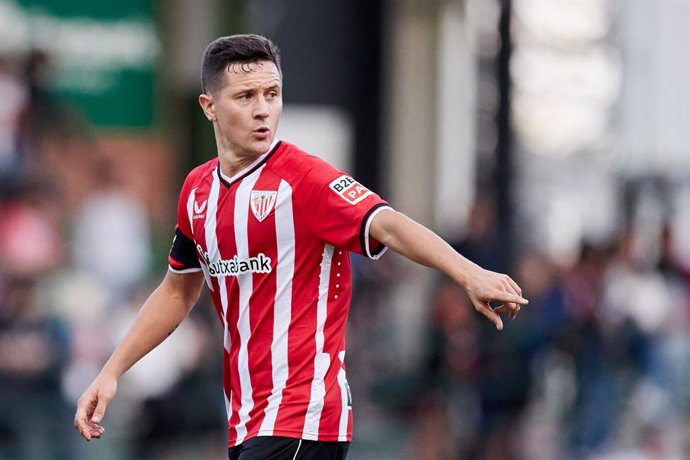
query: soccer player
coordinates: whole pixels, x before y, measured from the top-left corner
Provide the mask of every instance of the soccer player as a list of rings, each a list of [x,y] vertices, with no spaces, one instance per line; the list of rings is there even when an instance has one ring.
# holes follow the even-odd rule
[[[520,287],[506,275],[487,271],[461,256],[437,235],[397,211],[355,179],[289,143],[274,138],[282,110],[282,77],[278,50],[270,40],[256,35],[236,35],[217,39],[206,48],[202,64],[202,92],[198,102],[214,129],[218,156],[189,172],[180,194],[174,240],[169,255],[169,269],[163,281],[146,300],[133,326],[78,402],[74,425],[87,441],[104,434],[101,424],[108,403],[114,398],[119,376],[172,333],[195,305],[205,280],[224,330],[224,393],[228,413],[229,459],[338,459],[346,456],[352,433],[351,398],[345,371],[345,330],[351,295],[350,251],[375,259],[389,248],[416,262],[442,271],[466,290],[476,310],[502,330],[501,312],[513,318],[527,301],[521,295]],[[491,301],[502,302],[496,309],[489,306]]]

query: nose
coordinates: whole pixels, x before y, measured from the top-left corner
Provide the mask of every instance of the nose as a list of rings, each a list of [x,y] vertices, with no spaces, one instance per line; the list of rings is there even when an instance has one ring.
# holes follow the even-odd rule
[[[256,104],[254,110],[254,117],[262,119],[269,117],[268,103],[264,97],[262,96],[256,98]]]

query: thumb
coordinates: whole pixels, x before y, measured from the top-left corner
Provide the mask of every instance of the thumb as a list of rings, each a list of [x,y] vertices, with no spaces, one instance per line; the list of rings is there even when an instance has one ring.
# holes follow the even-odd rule
[[[96,407],[91,418],[91,420],[95,423],[100,423],[103,418],[105,414],[107,403],[105,399],[101,397],[99,399]]]
[[[503,328],[503,323],[498,313],[491,309],[488,304],[484,304],[480,302],[476,302],[475,307],[478,312],[484,315],[487,319],[493,323],[498,331],[501,331]]]

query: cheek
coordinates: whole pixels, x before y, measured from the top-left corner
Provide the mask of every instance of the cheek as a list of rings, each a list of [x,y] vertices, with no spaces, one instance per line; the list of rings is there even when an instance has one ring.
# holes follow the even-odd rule
[[[282,101],[274,106],[273,107],[273,114],[274,118],[278,118],[281,116],[283,107],[282,102]]]
[[[218,113],[219,121],[223,122],[229,125],[230,128],[237,125],[242,119],[242,111],[234,107],[225,107]]]

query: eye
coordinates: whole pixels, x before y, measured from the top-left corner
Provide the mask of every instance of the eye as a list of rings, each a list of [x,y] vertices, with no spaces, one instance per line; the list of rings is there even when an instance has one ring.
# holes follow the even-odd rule
[[[251,93],[243,93],[238,96],[238,99],[246,101],[251,99],[252,96]]]

